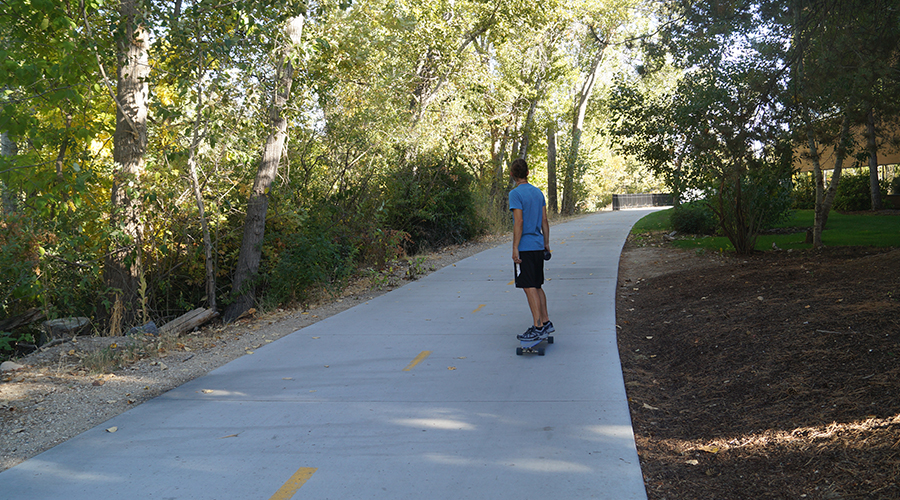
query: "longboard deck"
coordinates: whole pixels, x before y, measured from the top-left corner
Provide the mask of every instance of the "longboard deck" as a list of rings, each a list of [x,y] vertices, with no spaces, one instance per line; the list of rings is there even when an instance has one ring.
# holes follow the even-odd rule
[[[520,340],[520,347],[516,348],[516,355],[522,355],[526,353],[533,353],[541,356],[545,355],[545,348],[538,345],[543,342],[547,341],[547,344],[553,344],[554,340],[553,336],[549,336],[526,341]]]

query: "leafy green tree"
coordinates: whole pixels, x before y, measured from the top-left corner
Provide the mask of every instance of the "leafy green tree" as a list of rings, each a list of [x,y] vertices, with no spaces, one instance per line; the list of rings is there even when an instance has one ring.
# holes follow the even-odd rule
[[[289,99],[294,76],[294,70],[291,51],[302,43],[303,16],[299,16],[287,21],[284,30],[285,39],[281,48],[276,75],[276,84],[273,94],[269,115],[271,130],[266,142],[251,192],[247,210],[240,252],[232,288],[232,301],[225,310],[224,319],[229,323],[240,316],[253,305],[255,298],[253,281],[258,273],[270,191],[282,157],[287,134],[288,122],[284,112]]]
[[[757,12],[745,1],[722,5],[700,2],[682,6],[681,17],[670,25],[663,39],[674,54],[677,49],[690,50],[670,59],[683,71],[673,91],[656,94],[627,85],[621,85],[614,108],[619,118],[618,132],[625,150],[649,162],[650,168],[662,175],[677,194],[689,189],[702,190],[712,194],[711,208],[717,215],[720,228],[740,254],[753,252],[758,231],[790,207],[780,203],[772,215],[766,201],[775,199],[790,176],[790,160],[785,161],[784,149],[787,117],[781,102],[785,69],[776,56],[780,40],[776,33],[768,37],[758,35],[763,7]]]
[[[790,52],[792,105],[796,111],[795,128],[803,135],[813,164],[816,189],[816,201],[813,243],[816,248],[822,246],[821,238],[840,183],[844,163],[854,156],[852,131],[860,126],[866,126],[870,138],[875,139],[874,114],[877,109],[887,123],[896,122],[899,72],[896,63],[896,52],[900,35],[900,14],[889,2],[877,1],[822,2],[797,0],[792,3],[792,48]],[[835,151],[830,182],[826,186],[820,150],[822,145],[833,147]],[[874,144],[870,139],[867,149],[873,160]],[[877,193],[877,182],[871,180],[871,192]],[[876,193],[872,200],[876,205],[879,197]]]
[[[561,211],[565,214],[572,214],[575,210],[577,197],[575,187],[576,171],[580,152],[586,114],[590,100],[599,79],[603,61],[610,46],[620,43],[628,37],[625,32],[639,2],[628,0],[598,0],[594,2],[586,2],[581,6],[583,10],[575,12],[575,18],[581,38],[578,51],[578,59],[584,78],[575,97],[575,105],[572,115],[571,139],[563,177],[563,197]]]

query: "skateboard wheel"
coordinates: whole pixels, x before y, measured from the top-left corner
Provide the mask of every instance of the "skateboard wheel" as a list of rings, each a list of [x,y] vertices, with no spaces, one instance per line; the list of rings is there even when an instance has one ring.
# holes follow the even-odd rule
[[[517,347],[519,348],[516,348],[516,354],[520,356],[523,355],[523,349],[521,347]]]
[[[549,344],[553,344],[554,342],[554,338],[553,336],[549,336],[547,340],[548,345]]]

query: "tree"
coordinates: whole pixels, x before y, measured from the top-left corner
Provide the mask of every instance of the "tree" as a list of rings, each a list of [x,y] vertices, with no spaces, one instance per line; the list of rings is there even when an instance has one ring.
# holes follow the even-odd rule
[[[558,214],[557,189],[556,175],[557,167],[557,152],[556,139],[557,133],[555,123],[550,123],[547,128],[547,135],[548,151],[547,158],[548,186],[547,205],[551,214]]]
[[[855,156],[853,130],[862,127],[867,129],[867,148],[870,161],[875,160],[873,143],[875,136],[874,113],[878,110],[891,121],[897,116],[898,83],[900,76],[895,62],[900,35],[900,13],[886,1],[868,1],[830,2],[795,0],[792,4],[792,46],[785,60],[791,64],[792,73],[790,105],[796,112],[795,129],[805,137],[809,156],[813,162],[816,191],[816,201],[813,246],[822,247],[821,235],[826,226],[845,162]],[[822,145],[833,147],[835,151],[831,178],[826,187],[820,151]],[[877,185],[877,169],[869,163],[874,207],[880,197]]]
[[[689,97],[675,91],[681,73],[670,67],[655,71],[640,78],[629,78],[623,75],[619,77],[609,100],[612,118],[611,132],[619,150],[635,159],[664,181],[673,194],[673,201],[676,206],[680,204],[682,194],[689,190],[686,179],[692,179],[696,173],[691,170],[693,164],[687,156],[691,132],[673,117],[679,114],[678,110],[689,103]]]
[[[580,149],[585,117],[589,100],[597,81],[605,52],[609,44],[609,39],[605,37],[606,33],[599,35],[591,25],[589,31],[593,40],[596,45],[589,69],[577,95],[573,114],[570,145],[565,166],[563,185],[563,196],[561,210],[563,214],[569,215],[574,214],[577,196],[574,189],[577,164]]]
[[[790,172],[789,162],[785,163],[784,149],[787,117],[781,101],[785,74],[778,30],[770,30],[771,36],[759,36],[758,29],[771,12],[765,7],[742,2],[723,5],[712,2],[698,2],[690,5],[680,3],[677,17],[663,30],[661,43],[666,45],[672,62],[680,72],[674,91],[657,94],[631,85],[621,85],[613,106],[619,118],[618,135],[625,150],[648,162],[651,169],[662,175],[676,194],[690,188],[707,192],[710,207],[718,216],[719,226],[739,254],[752,253],[759,230],[777,220],[788,208],[785,185]],[[648,39],[647,60],[651,75],[658,75],[661,69],[653,41]]]
[[[105,272],[107,285],[114,290],[114,305],[110,328],[110,335],[120,334],[122,321],[130,322],[136,309],[141,272],[142,230],[141,185],[147,141],[148,98],[150,66],[148,62],[148,28],[140,13],[138,0],[122,0],[119,9],[120,22],[117,35],[118,63],[116,102],[117,106],[113,158],[117,167],[114,175],[111,198],[111,223],[119,236],[106,262]]]
[[[269,116],[271,131],[267,139],[251,192],[248,205],[240,251],[233,281],[231,297],[233,301],[227,307],[223,316],[226,322],[235,320],[251,307],[255,300],[255,280],[258,274],[261,255],[261,248],[264,235],[269,192],[278,171],[278,166],[284,151],[288,124],[285,110],[293,82],[294,71],[291,50],[302,43],[303,16],[298,16],[288,21],[284,29],[286,38],[280,52],[276,75],[276,84],[270,107]]]

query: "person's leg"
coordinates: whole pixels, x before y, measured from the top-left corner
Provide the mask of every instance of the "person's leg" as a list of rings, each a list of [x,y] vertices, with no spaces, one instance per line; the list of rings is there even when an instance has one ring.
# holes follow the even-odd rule
[[[540,325],[542,326],[548,322],[549,322],[549,316],[547,304],[546,296],[542,288],[537,289],[539,297],[539,307]]]
[[[537,288],[524,288],[528,303],[530,309],[533,317],[533,325],[538,329],[542,328],[543,324],[541,314],[542,306],[546,310],[546,305],[544,295],[542,290]],[[542,301],[545,303],[542,305]]]

